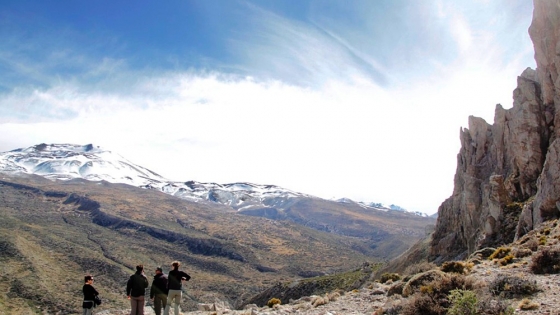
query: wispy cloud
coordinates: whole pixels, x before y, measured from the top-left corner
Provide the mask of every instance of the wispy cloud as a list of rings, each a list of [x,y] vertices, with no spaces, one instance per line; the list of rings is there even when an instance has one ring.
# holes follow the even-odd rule
[[[515,78],[533,56],[526,36],[514,42],[501,39],[502,29],[511,25],[509,18],[503,17],[486,24],[463,7],[455,7],[447,2],[437,1],[419,4],[415,2],[403,14],[423,13],[416,16],[401,16],[402,20],[426,23],[419,31],[387,36],[375,42],[373,25],[353,30],[329,17],[310,16],[309,21],[293,20],[250,4],[246,15],[251,31],[239,30],[227,42],[236,60],[230,67],[234,73],[225,73],[222,67],[189,69],[136,68],[130,59],[94,53],[62,41],[50,48],[47,57],[35,59],[30,55],[18,55],[16,51],[35,51],[37,43],[27,42],[28,48],[0,45],[0,66],[10,69],[12,76],[0,75],[0,84],[6,88],[0,94],[0,151],[46,142],[93,143],[114,150],[133,161],[172,179],[222,182],[245,181],[274,184],[324,197],[349,197],[359,200],[396,203],[406,208],[434,213],[441,202],[451,194],[459,142],[459,128],[466,125],[468,115],[482,116],[491,123],[496,102],[510,107]],[[403,46],[389,44],[399,39]],[[510,51],[520,45],[515,54]]]

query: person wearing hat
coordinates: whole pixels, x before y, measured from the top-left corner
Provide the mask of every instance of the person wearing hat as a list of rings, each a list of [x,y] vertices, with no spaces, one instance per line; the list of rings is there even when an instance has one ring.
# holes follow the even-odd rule
[[[163,273],[162,268],[158,266],[156,269],[152,284],[150,290],[150,299],[153,300],[154,310],[156,315],[161,315],[161,310],[165,308],[167,304],[168,282],[167,276]]]

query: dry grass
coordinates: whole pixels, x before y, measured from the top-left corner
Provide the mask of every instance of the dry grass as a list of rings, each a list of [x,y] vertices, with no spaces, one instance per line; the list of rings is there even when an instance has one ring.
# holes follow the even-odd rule
[[[195,309],[197,299],[208,298],[229,301],[233,306],[277,282],[293,279],[302,270],[334,273],[373,259],[354,249],[364,245],[362,240],[330,233],[326,233],[292,223],[239,215],[228,208],[210,204],[188,202],[159,192],[135,188],[129,186],[90,182],[56,183],[46,180],[21,178],[19,184],[32,185],[30,189],[4,186],[0,190],[0,291],[0,310],[1,314],[24,314],[26,310],[63,311],[79,309],[84,274],[91,273],[96,277],[96,286],[106,300],[100,310],[111,308],[128,308],[128,303],[123,297],[124,286],[135,265],[143,262],[149,275],[158,264],[168,269],[171,261],[179,259],[193,277],[187,285],[191,298],[185,299],[184,309]],[[111,222],[95,222],[95,214],[89,209],[80,210],[79,202],[65,203],[71,193],[100,203],[100,211]],[[167,239],[160,231],[172,233],[180,239]],[[45,194],[46,190],[61,192],[63,197]],[[40,282],[41,290],[31,290]],[[243,259],[232,259],[236,254]],[[34,280],[28,279],[33,272]]]

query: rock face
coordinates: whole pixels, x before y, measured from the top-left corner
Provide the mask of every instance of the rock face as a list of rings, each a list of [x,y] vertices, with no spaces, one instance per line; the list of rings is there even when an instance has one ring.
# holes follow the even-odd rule
[[[430,256],[436,263],[454,259],[462,259],[479,248],[499,245],[510,242],[526,233],[542,222],[560,216],[560,143],[557,136],[560,132],[560,79],[557,67],[560,63],[560,0],[536,0],[533,19],[529,32],[535,47],[536,71],[528,68],[517,78],[517,87],[513,92],[513,107],[505,110],[499,103],[496,107],[494,121],[492,125],[480,118],[469,116],[469,127],[460,131],[461,148],[457,158],[457,167],[452,196],[443,202],[438,211],[438,220],[431,244]]]

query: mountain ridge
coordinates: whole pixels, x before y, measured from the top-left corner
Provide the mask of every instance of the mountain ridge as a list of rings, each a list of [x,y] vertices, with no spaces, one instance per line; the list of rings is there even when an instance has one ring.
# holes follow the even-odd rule
[[[269,184],[265,185],[245,182],[240,182],[221,184],[211,182],[183,181],[171,181],[153,171],[133,163],[116,153],[91,144],[82,145],[68,144],[47,144],[43,143],[26,148],[22,148],[0,153],[0,172],[36,174],[52,179],[65,180],[80,178],[97,181],[104,180],[115,183],[124,183],[148,189],[154,189],[181,198],[195,201],[206,200],[220,203],[239,211],[266,208],[285,209],[284,203],[289,203],[290,198],[304,197],[309,198],[321,198]],[[355,203],[365,208],[386,211],[402,211],[421,216],[428,216],[422,213],[406,210],[394,205],[387,207],[377,203],[356,202],[347,198],[341,198],[336,202],[346,202]]]

